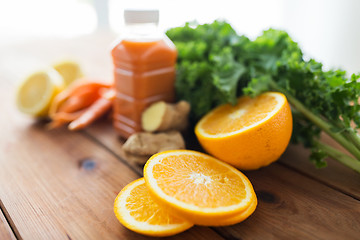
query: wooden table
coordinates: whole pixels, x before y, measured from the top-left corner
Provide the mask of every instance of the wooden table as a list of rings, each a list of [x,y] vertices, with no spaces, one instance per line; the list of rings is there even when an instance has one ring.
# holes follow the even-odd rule
[[[119,191],[127,184],[142,175],[142,166],[136,162],[145,159],[128,156],[121,150],[123,141],[116,136],[109,119],[103,119],[85,131],[71,132],[65,129],[46,131],[44,122],[39,122],[18,112],[14,104],[15,86],[27,73],[63,58],[70,57],[80,62],[87,76],[110,80],[112,70],[109,47],[115,36],[104,32],[98,33],[73,39],[43,39],[9,45],[0,47],[0,104],[1,108],[0,157],[0,239],[148,239],[123,227],[116,219],[113,212],[113,201]],[[296,146],[290,146],[279,161],[261,170],[245,172],[253,184],[259,200],[258,206],[254,214],[244,222],[233,226],[213,228],[196,226],[191,229],[171,238],[176,239],[324,239],[360,239],[360,175],[330,159],[328,168],[318,170],[308,160],[308,151]]]

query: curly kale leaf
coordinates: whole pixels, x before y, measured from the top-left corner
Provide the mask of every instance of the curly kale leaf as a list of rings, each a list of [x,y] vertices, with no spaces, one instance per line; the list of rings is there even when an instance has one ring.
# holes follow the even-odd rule
[[[232,51],[232,46],[241,43],[240,38],[232,27],[228,23],[220,21],[216,21],[211,24],[198,25],[193,23],[186,23],[184,27],[173,28],[167,31],[167,35],[176,45],[178,52],[177,74],[176,87],[177,98],[187,100],[192,105],[191,118],[196,121],[215,106],[227,102],[235,103],[237,96],[237,91],[239,79],[246,71],[244,66],[236,60],[236,56]]]
[[[354,74],[349,78],[346,73],[340,69],[325,71],[321,63],[312,59],[304,60],[302,52],[297,43],[293,41],[285,31],[271,29],[264,31],[262,35],[252,41],[245,36],[239,36],[228,23],[221,21],[216,21],[210,24],[201,25],[188,23],[183,27],[170,29],[167,34],[177,47],[178,55],[176,89],[178,98],[189,101],[192,107],[191,117],[193,121],[197,121],[215,106],[225,103],[235,103],[237,98],[242,95],[255,96],[266,91],[279,91],[285,94],[292,107],[294,124],[292,142],[305,144],[304,146],[312,148],[311,160],[319,167],[325,166],[324,158],[328,155],[360,172],[360,138],[356,131],[360,126],[360,106],[358,102],[360,95],[360,88],[359,75]],[[321,132],[325,132],[347,149],[358,161],[348,157],[330,147],[319,142]]]

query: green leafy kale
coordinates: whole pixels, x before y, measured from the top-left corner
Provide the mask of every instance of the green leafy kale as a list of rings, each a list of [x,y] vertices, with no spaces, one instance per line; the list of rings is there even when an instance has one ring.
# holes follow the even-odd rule
[[[341,70],[323,70],[322,64],[312,59],[306,61],[298,44],[293,41],[285,31],[271,29],[264,31],[262,35],[252,41],[245,36],[239,36],[229,24],[223,21],[215,21],[210,24],[199,25],[195,23],[186,23],[184,27],[173,28],[167,31],[167,35],[175,44],[178,50],[176,90],[178,98],[189,101],[192,107],[191,118],[195,122],[217,105],[225,103],[235,103],[237,98],[242,95],[255,96],[265,91],[278,91],[285,94],[292,107],[294,123],[292,143],[301,143],[312,149],[311,160],[319,167],[326,166],[325,158],[329,156],[360,172],[360,139],[357,133],[360,123],[359,104],[360,88],[359,75],[354,74],[348,79],[346,72]],[[320,141],[320,132],[325,132],[348,150],[355,158],[350,157]]]

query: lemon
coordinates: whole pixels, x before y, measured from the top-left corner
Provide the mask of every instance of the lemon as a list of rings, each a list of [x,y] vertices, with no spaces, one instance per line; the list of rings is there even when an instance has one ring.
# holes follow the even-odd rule
[[[58,93],[64,89],[64,82],[63,78],[57,71],[51,68],[45,70],[36,72],[24,79],[23,83],[19,86],[16,97],[16,103],[19,110],[24,113],[34,116],[39,117],[43,117],[47,116],[49,107],[52,100]]]
[[[69,60],[65,61],[59,62],[53,65],[53,68],[57,71],[58,71],[61,76],[62,76],[64,80],[65,86],[67,86],[75,80],[83,76],[81,68],[79,64],[73,61],[67,61]]]

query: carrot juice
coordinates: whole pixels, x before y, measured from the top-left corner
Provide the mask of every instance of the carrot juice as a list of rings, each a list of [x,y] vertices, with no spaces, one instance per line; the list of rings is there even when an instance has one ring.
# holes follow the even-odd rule
[[[175,71],[175,67],[177,52],[173,43],[164,35],[157,34],[153,25],[157,26],[158,15],[158,11],[152,11],[151,14],[147,11],[125,11],[125,19],[126,25],[134,31],[120,39],[111,52],[114,65],[114,74],[115,86],[117,94],[114,103],[113,125],[121,137],[127,138],[133,133],[141,131],[141,114],[151,103],[162,100],[169,102],[174,101],[175,95],[174,91]]]

